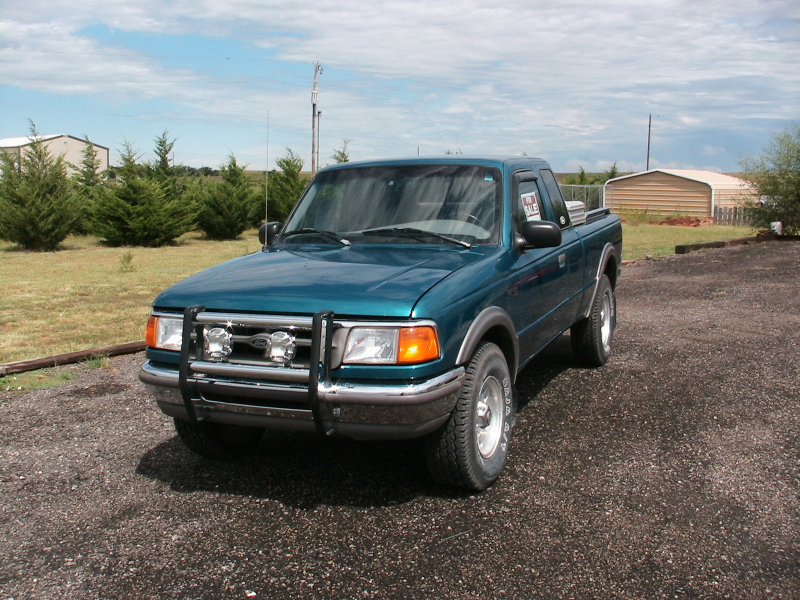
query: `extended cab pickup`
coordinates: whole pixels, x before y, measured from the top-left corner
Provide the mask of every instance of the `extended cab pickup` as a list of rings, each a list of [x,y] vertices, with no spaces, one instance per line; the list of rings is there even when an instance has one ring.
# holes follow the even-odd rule
[[[505,463],[517,409],[513,389],[516,375],[549,343],[569,329],[576,360],[587,366],[601,366],[609,356],[616,320],[615,287],[620,270],[622,234],[619,218],[605,209],[569,212],[549,164],[534,158],[469,158],[458,156],[340,164],[320,170],[286,221],[261,226],[263,250],[210,268],[167,289],[155,300],[147,331],[147,356],[140,375],[164,413],[173,417],[178,435],[189,448],[205,457],[222,459],[236,456],[255,446],[265,428],[298,430],[363,439],[423,437],[430,473],[440,483],[478,491],[494,483]]]

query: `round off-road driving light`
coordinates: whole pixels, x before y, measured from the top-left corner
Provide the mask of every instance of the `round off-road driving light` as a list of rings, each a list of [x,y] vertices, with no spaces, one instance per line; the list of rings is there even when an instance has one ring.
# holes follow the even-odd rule
[[[224,361],[231,354],[232,350],[231,344],[232,334],[227,328],[219,327],[213,327],[204,331],[204,351],[206,359],[216,362]]]
[[[283,364],[289,363],[295,357],[296,343],[294,336],[282,331],[278,331],[273,333],[271,337],[271,345],[268,354],[270,360]]]

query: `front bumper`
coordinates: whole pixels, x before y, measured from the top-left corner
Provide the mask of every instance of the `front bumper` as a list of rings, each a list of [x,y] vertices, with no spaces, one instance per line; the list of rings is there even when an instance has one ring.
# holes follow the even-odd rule
[[[154,396],[161,411],[170,416],[186,420],[196,419],[224,423],[278,429],[309,431],[319,430],[308,388],[301,383],[266,381],[243,377],[216,376],[208,373],[196,374],[191,378],[192,393],[188,399],[194,416],[189,413],[186,396],[181,390],[179,371],[177,367],[146,360],[140,373],[140,379]],[[433,431],[446,422],[455,405],[465,372],[462,366],[435,377],[411,383],[370,383],[343,381],[319,381],[316,393],[319,404],[325,407],[328,432],[358,439],[396,439],[417,437]]]

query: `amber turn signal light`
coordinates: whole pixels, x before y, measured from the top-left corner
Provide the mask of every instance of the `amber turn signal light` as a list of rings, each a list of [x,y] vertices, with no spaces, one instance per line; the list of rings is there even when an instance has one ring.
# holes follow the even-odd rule
[[[157,331],[158,317],[151,315],[148,320],[146,332],[146,345],[153,348],[157,347]]]
[[[399,341],[398,364],[412,364],[425,362],[435,360],[440,357],[440,351],[438,339],[436,331],[433,327],[427,326],[419,327],[405,327],[400,329]]]

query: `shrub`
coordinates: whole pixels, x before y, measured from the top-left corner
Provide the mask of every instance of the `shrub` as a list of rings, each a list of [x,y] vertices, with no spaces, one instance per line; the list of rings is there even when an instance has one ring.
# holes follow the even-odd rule
[[[269,175],[269,213],[268,217],[270,221],[284,221],[307,186],[309,181],[301,172],[304,165],[304,159],[287,147],[286,156],[277,160],[277,164],[281,168],[280,172],[273,171]],[[261,208],[263,215],[263,204]]]
[[[80,217],[79,201],[68,175],[62,157],[53,157],[40,138],[35,126],[31,123],[31,143],[20,156],[2,153],[0,169],[0,237],[15,243],[28,250],[45,251],[55,251],[75,227]]]
[[[168,194],[168,184],[152,179],[144,179],[132,178],[117,186],[101,188],[95,206],[93,227],[96,234],[112,246],[128,245],[158,247],[168,243],[191,229],[193,222],[193,211],[191,206],[182,195],[169,199]]]
[[[139,164],[139,155],[127,140],[121,155],[122,164],[116,171],[121,180],[121,184],[97,188],[92,224],[93,231],[110,245],[133,245],[157,247],[168,243],[191,229],[194,224],[194,207],[186,192],[186,185],[177,175],[178,168],[169,165],[169,156],[175,142],[168,139],[167,131],[156,138],[155,161],[148,164]]]
[[[192,188],[192,194],[196,199],[198,210],[197,226],[208,238],[216,240],[227,240],[236,238],[252,224],[254,212],[258,209],[263,210],[262,196],[251,180],[244,172],[244,168],[238,165],[235,156],[231,155],[227,164],[223,165],[220,170],[223,181],[198,180]]]
[[[75,233],[84,234],[89,233],[95,200],[98,194],[98,188],[105,183],[105,172],[100,172],[100,162],[95,146],[89,142],[88,137],[85,136],[86,145],[83,152],[83,158],[77,171],[72,178],[74,182],[80,205],[80,216],[75,228]]]
[[[784,231],[790,234],[800,234],[800,124],[795,123],[787,126],[783,132],[775,133],[762,156],[743,160],[742,165],[746,171],[745,177],[755,184],[763,200],[758,203],[749,203],[748,206],[754,227],[769,227],[770,223],[779,221],[783,223]]]

